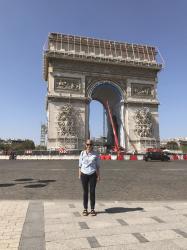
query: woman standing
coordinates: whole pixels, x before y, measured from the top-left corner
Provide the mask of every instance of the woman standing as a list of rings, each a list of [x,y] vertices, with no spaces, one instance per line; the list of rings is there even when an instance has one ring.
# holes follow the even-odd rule
[[[90,214],[93,216],[96,216],[95,207],[95,192],[96,184],[100,179],[100,170],[99,172],[100,164],[99,155],[95,152],[93,150],[93,141],[91,140],[87,140],[86,143],[86,150],[82,151],[79,158],[79,179],[81,179],[83,190],[83,207],[84,205],[83,215],[86,216],[89,214],[88,211],[88,191],[90,187],[90,202],[91,210]]]

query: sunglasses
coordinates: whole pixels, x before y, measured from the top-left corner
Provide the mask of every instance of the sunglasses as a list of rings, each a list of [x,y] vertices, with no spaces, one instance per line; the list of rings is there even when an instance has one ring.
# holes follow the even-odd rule
[[[85,144],[88,146],[92,146],[94,144]]]

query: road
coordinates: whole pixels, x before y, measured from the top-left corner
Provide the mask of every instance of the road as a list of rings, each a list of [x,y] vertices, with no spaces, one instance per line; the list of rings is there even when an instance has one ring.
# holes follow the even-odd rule
[[[134,201],[170,201],[174,200],[178,201],[187,199],[187,161],[155,162],[133,161],[101,161],[101,181],[97,185],[97,199],[102,200],[125,201],[129,200]],[[48,161],[26,161],[18,160],[14,161],[0,160],[0,199],[11,200],[34,200],[41,199],[48,200],[59,199],[78,200],[82,198],[82,190],[80,181],[78,178],[78,161],[74,160]]]

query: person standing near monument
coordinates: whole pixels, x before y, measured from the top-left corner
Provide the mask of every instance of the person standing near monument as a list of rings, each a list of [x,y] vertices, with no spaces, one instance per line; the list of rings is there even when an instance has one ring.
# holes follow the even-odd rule
[[[88,191],[90,188],[90,202],[91,210],[90,214],[93,216],[96,216],[95,207],[95,190],[97,181],[100,181],[100,163],[99,156],[97,152],[93,151],[93,141],[89,139],[86,142],[86,148],[85,150],[81,152],[79,159],[79,179],[81,179],[83,190],[83,204],[84,208],[83,212],[83,216],[87,216],[89,214],[88,211]]]

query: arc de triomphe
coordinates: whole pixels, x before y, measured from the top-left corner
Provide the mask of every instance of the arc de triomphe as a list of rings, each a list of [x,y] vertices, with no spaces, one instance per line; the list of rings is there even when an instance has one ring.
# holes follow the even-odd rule
[[[84,140],[89,137],[89,105],[92,100],[97,100],[105,106],[107,99],[109,104],[118,135],[119,144],[128,151],[134,150],[143,151],[148,147],[158,147],[160,143],[159,132],[157,86],[157,75],[163,66],[156,61],[157,49],[151,46],[117,42],[84,37],[74,36],[55,33],[50,33],[44,48],[44,78],[47,83],[47,100],[46,104],[48,123],[48,136],[47,149],[63,147],[71,149],[82,148]],[[113,143],[113,134],[109,119],[108,119],[108,127],[107,142],[112,145]]]

